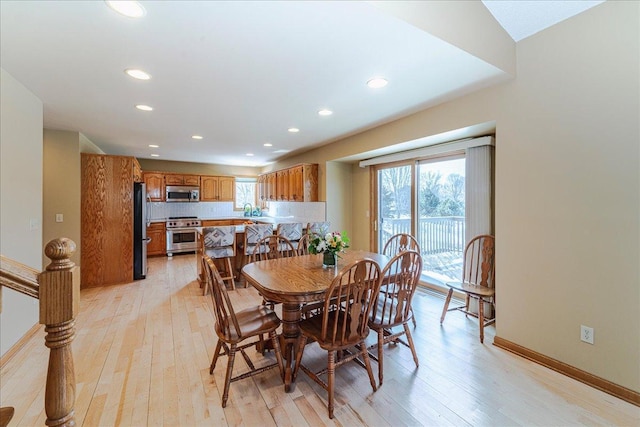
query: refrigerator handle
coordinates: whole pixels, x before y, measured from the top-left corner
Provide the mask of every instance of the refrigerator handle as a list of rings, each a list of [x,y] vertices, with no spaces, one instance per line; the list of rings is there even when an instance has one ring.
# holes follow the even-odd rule
[[[151,219],[150,221],[151,215],[151,198],[149,194],[147,192],[146,196],[146,200],[148,204],[148,209],[146,209],[146,216],[145,221],[146,219],[146,223],[147,229],[150,225]]]

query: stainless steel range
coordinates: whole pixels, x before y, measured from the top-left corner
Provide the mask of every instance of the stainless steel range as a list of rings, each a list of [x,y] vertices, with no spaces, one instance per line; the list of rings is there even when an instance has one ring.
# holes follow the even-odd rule
[[[167,256],[171,256],[175,253],[195,252],[197,248],[197,240],[196,236],[197,232],[197,227],[201,227],[201,221],[196,218],[198,217],[170,217],[166,224],[166,228],[167,236],[166,240],[167,246]]]

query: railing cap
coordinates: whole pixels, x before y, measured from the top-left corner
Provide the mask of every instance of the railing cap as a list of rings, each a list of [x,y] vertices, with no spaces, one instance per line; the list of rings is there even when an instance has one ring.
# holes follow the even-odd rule
[[[47,271],[54,271],[70,269],[75,266],[75,263],[70,260],[71,255],[76,251],[76,245],[74,241],[68,238],[62,237],[50,241],[45,247],[44,251],[46,256],[51,259],[51,263],[46,268]]]

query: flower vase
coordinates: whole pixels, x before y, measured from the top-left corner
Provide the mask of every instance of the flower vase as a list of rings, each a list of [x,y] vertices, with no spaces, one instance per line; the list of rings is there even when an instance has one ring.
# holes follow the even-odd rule
[[[336,254],[327,251],[323,253],[323,268],[331,268],[335,267],[336,263]]]

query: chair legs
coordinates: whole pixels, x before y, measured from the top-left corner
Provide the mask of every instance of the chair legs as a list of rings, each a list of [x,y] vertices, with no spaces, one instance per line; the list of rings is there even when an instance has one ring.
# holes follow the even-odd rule
[[[442,324],[445,318],[453,293],[453,289],[451,288],[450,288],[447,295],[444,305],[440,321],[441,325]]]
[[[279,369],[280,377],[284,378],[284,362],[283,364],[279,339],[275,331],[270,331],[269,336],[273,343],[277,363],[270,364],[266,366],[256,369],[255,367],[244,351],[245,348],[258,344],[255,342],[238,347],[237,343],[231,343],[229,347],[222,340],[218,340],[210,368],[210,375],[213,374],[219,356],[226,354],[228,358],[227,366],[225,376],[225,380],[222,398],[222,407],[225,408],[228,400],[230,386],[231,382],[242,379],[258,374],[274,367],[277,365]],[[243,357],[251,370],[248,372],[235,377],[232,377],[234,363],[237,350],[240,350]]]
[[[416,367],[419,367],[419,362],[410,330],[408,324],[404,322],[403,327],[403,332],[393,334],[390,330],[386,330],[382,328],[377,329],[378,338],[377,343],[377,357],[373,357],[378,363],[378,376],[379,386],[383,385],[384,358],[383,353],[384,345],[393,342],[399,342],[410,348]],[[407,336],[407,344],[399,338],[404,334]],[[374,347],[372,346],[368,348]]]
[[[225,280],[229,280],[230,285],[232,290],[236,290],[235,289],[234,270],[233,269],[231,258],[227,257],[225,260],[226,267],[227,271],[227,277],[223,278]]]
[[[484,327],[494,323],[496,319],[485,320],[484,315],[484,304],[487,303],[491,304],[492,302],[479,297],[473,298],[478,301],[478,311],[477,315],[469,311],[470,301],[470,297],[467,293],[465,300],[465,305],[449,309],[449,305],[453,294],[453,289],[450,287],[444,305],[440,321],[441,325],[442,324],[448,311],[458,310],[461,311],[467,315],[471,315],[478,318],[479,328],[480,342],[483,343],[484,337]]]
[[[366,345],[362,342],[356,346],[359,352],[350,354],[336,362],[336,358],[337,350],[332,350],[328,351],[327,362],[327,368],[317,373],[312,372],[306,367],[301,364],[302,356],[305,347],[308,340],[306,336],[301,336],[298,341],[298,346],[294,371],[292,376],[294,381],[300,368],[312,379],[327,391],[328,409],[329,418],[334,418],[334,405],[335,373],[335,368],[361,355],[370,380],[370,383],[374,392],[377,391],[375,379],[372,370],[369,356]],[[327,381],[326,383],[318,376],[327,373]]]

